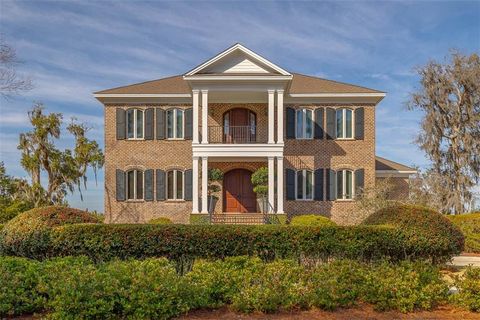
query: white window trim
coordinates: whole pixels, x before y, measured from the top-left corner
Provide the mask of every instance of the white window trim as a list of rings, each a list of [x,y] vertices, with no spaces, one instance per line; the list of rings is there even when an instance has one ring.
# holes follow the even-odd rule
[[[343,169],[341,170],[337,170],[336,172],[335,179],[337,180],[337,174],[338,172],[342,172],[342,193],[341,197],[339,197],[338,193],[338,189],[337,185],[335,190],[336,194],[336,200],[341,201],[353,201],[355,197],[355,171],[353,170],[347,169]],[[348,171],[352,173],[352,183],[351,198],[346,198],[346,172]],[[338,181],[335,181],[336,185]]]
[[[305,107],[301,107],[297,109],[295,109],[295,139],[300,140],[313,140],[315,136],[315,113],[313,109]],[[306,122],[307,124],[306,117],[306,110],[308,110],[312,112],[312,119],[311,117],[312,125],[312,137],[306,137]],[[303,127],[303,131],[302,133],[303,137],[298,137],[297,134],[297,113],[298,111],[302,111],[303,115],[303,121],[302,123]]]
[[[126,173],[126,189],[125,187],[127,201],[142,201],[145,199],[143,198],[138,199],[137,196],[137,172],[141,172],[142,176],[143,185],[142,190],[143,188],[143,195],[144,197],[145,189],[145,181],[144,172],[143,170],[135,169],[131,169],[133,170],[128,170]],[[129,189],[129,175],[127,175],[131,172],[134,172],[133,177],[134,182],[133,187],[134,188],[133,192],[134,196],[133,199],[128,199]]]
[[[183,201],[185,197],[185,175],[184,171],[175,169],[171,170],[168,170],[165,177],[166,185],[166,200],[171,201]],[[183,180],[182,187],[182,196],[181,198],[177,198],[177,172],[181,172],[182,174],[182,182]],[[168,174],[169,172],[173,172],[173,198],[169,198],[168,191]]]
[[[355,113],[353,109],[347,108],[339,108],[335,110],[335,139],[340,140],[355,140]],[[346,127],[347,129],[346,120],[346,110],[350,110],[352,113],[352,137],[345,137],[346,135]],[[342,109],[342,137],[337,137],[337,112]]]
[[[314,182],[315,177],[314,173],[312,170],[302,169],[303,170],[299,170],[295,171],[295,199],[298,201],[313,201],[314,199],[314,195],[315,189],[314,191],[315,185],[315,180]],[[311,172],[312,176],[312,198],[306,198],[306,187],[307,183],[306,174],[307,171]],[[303,177],[303,183],[302,188],[303,198],[298,198],[298,174],[301,173]]]
[[[167,122],[165,126],[165,136],[167,140],[185,140],[185,111],[184,109],[176,108],[171,108],[166,110],[166,120]],[[178,138],[177,135],[177,114],[178,112],[182,112],[182,138]],[[168,113],[169,111],[173,111],[173,118],[172,125],[173,137],[171,138],[168,137]]]
[[[145,140],[145,110],[140,109],[136,108],[130,108],[126,110],[126,125],[125,127],[127,140]],[[128,138],[128,112],[129,110],[133,110],[133,119],[134,123],[133,124],[133,138]],[[138,138],[137,135],[137,114],[138,110],[142,112],[143,123],[142,128],[142,138]]]

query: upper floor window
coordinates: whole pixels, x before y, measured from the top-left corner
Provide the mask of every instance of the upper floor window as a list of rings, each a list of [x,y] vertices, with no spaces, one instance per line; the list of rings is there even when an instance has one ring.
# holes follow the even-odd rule
[[[184,172],[180,170],[172,170],[167,172],[166,178],[167,192],[167,199],[170,200],[183,200],[184,198]]]
[[[127,112],[127,139],[143,139],[144,137],[144,111],[139,109],[128,109]]]
[[[353,172],[350,170],[339,170],[336,174],[336,179],[337,179],[336,183],[337,187],[337,199],[342,199],[344,200],[353,198]]]
[[[127,172],[126,177],[126,187],[127,199],[130,200],[140,200],[144,198],[143,192],[144,186],[143,171],[139,170],[131,170]]]
[[[353,138],[353,111],[350,109],[343,108],[341,109],[337,109],[336,112],[336,138],[339,139],[348,139]]]
[[[313,121],[313,111],[309,109],[297,109],[295,115],[296,113],[296,138],[299,139],[312,139],[313,137],[313,130],[314,126]]]
[[[296,171],[296,199],[299,200],[312,200],[313,198],[313,172],[308,170],[298,170],[300,171]]]
[[[167,115],[167,125],[166,127],[167,139],[183,139],[184,137],[184,111],[180,109],[170,109],[166,111]]]

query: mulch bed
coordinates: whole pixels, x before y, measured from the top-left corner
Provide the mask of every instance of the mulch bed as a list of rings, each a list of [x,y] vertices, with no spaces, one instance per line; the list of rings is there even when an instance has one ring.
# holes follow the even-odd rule
[[[317,320],[363,320],[367,319],[372,320],[435,320],[439,319],[452,320],[476,320],[480,319],[480,314],[466,311],[449,307],[440,307],[433,311],[422,311],[405,314],[393,311],[385,312],[378,312],[368,305],[362,305],[354,308],[342,309],[331,312],[316,309],[307,311],[283,312],[272,314],[268,314],[254,313],[249,315],[236,313],[225,308],[214,310],[199,310],[193,311],[188,314],[176,319],[181,320],[204,320],[211,319],[234,320],[245,320],[249,319],[258,320]]]

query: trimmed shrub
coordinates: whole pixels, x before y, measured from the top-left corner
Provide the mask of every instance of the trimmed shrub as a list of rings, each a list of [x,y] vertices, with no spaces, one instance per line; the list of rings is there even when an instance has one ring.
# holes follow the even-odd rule
[[[373,260],[388,257],[396,260],[405,258],[405,252],[410,253],[410,249],[404,246],[402,238],[395,229],[389,227],[375,226],[343,227],[303,227],[262,225],[264,226],[196,225],[92,225],[82,224],[80,225],[67,225],[55,228],[51,234],[51,241],[48,247],[31,244],[32,256],[53,256],[86,255],[96,261],[103,261],[115,258],[125,259],[130,258],[165,257],[178,261],[184,261],[188,263],[188,259],[203,258],[221,258],[244,255],[257,256],[269,262],[276,258],[297,258],[305,257],[325,260],[329,258],[345,258],[365,260]]]
[[[0,223],[5,223],[12,219],[22,212],[26,211],[32,208],[30,204],[23,201],[20,201],[16,200],[18,201],[13,201],[7,206],[1,206],[0,209]]]
[[[99,223],[98,218],[85,211],[71,208],[56,206],[37,208],[22,213],[17,216],[6,224],[0,232],[0,253],[35,258],[43,258],[42,251],[49,247],[50,243],[50,232],[53,227],[70,224],[83,223]]]
[[[452,256],[461,252],[464,246],[464,237],[459,228],[454,225],[443,215],[431,209],[423,207],[402,204],[398,204],[380,210],[368,217],[363,223],[366,225],[390,225],[398,228],[405,237],[406,246],[412,250],[410,254],[417,256],[429,257],[435,262],[441,262],[447,260]]]
[[[461,307],[469,310],[475,312],[480,312],[480,268],[468,267],[463,275],[464,276],[457,276],[455,280],[455,286],[459,289],[458,293],[450,296],[450,300],[455,304]]]
[[[170,219],[163,217],[158,217],[160,218],[153,219],[148,222],[150,224],[172,224],[172,221]]]
[[[456,215],[448,215],[447,218],[454,224],[459,227],[465,237],[465,246],[464,251],[470,253],[480,253],[480,212],[469,213]]]
[[[195,225],[209,225],[210,223],[210,219],[208,214],[191,214],[190,217],[190,224]]]
[[[295,216],[291,219],[290,223],[291,225],[306,226],[332,226],[337,225],[333,221],[326,217],[319,215],[298,215],[300,216]]]

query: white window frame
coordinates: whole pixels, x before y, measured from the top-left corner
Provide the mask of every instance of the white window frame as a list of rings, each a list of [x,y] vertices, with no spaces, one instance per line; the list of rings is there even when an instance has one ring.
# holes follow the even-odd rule
[[[125,128],[126,132],[126,136],[127,140],[145,140],[145,110],[140,109],[136,108],[130,108],[126,110],[126,124]],[[142,112],[142,119],[143,117],[142,124],[142,138],[138,138],[137,135],[137,115],[138,111]],[[128,137],[128,120],[129,122],[128,112],[133,109],[133,137],[131,138]]]
[[[315,133],[315,114],[314,110],[309,108],[303,107],[302,107],[295,110],[295,139],[300,140],[310,140],[314,139]],[[306,115],[306,110],[307,110],[311,111],[312,115],[311,119],[312,123],[312,136],[310,137],[306,137],[306,122],[307,124]],[[297,123],[298,123],[297,119],[297,115],[300,110],[303,114],[303,119],[302,124],[303,126],[302,137],[298,137],[297,134]]]
[[[314,197],[315,189],[314,191],[315,185],[315,179],[314,170],[303,169],[295,171],[295,198],[296,200],[305,201],[313,201]],[[311,173],[312,177],[312,186],[311,184],[312,189],[312,193],[311,198],[306,198],[306,188],[307,184],[306,173],[307,171]],[[302,198],[298,198],[298,174],[301,173],[303,177],[302,194]]]
[[[125,189],[126,193],[125,194],[128,202],[129,201],[140,201],[144,200],[145,192],[145,180],[144,171],[139,169],[131,169],[126,172],[126,180],[125,178],[126,185]],[[143,186],[142,188],[143,192],[143,197],[141,198],[137,198],[137,172],[141,172],[142,176]],[[134,184],[133,185],[134,190],[133,191],[134,196],[133,200],[128,198],[129,190],[129,174],[130,172],[134,172],[133,177]]]
[[[166,199],[170,201],[183,201],[185,198],[185,172],[182,170],[177,169],[167,170],[165,177],[166,187]],[[182,196],[181,198],[177,198],[177,172],[181,172],[182,174]],[[168,189],[168,185],[169,181],[168,180],[168,176],[169,172],[173,172],[173,187],[172,191],[173,193],[173,198],[169,198]]]
[[[352,201],[355,197],[355,172],[354,170],[346,169],[336,170],[335,181],[336,179],[335,184],[336,188],[335,189],[336,195],[336,199],[342,201]],[[351,172],[352,177],[352,181],[351,188],[352,186],[351,194],[351,198],[346,198],[346,171]],[[337,182],[337,176],[338,172],[342,172],[342,195],[338,195],[338,186],[336,186]]]
[[[353,140],[355,137],[355,113],[353,109],[347,108],[339,108],[335,110],[335,138],[339,140]],[[346,122],[346,114],[347,110],[350,110],[352,114],[352,124],[351,128],[352,136],[350,137],[346,137],[346,131],[347,127]],[[342,110],[342,137],[338,137],[337,131],[338,133],[337,120],[337,113]]]
[[[165,121],[166,121],[165,128],[165,136],[167,140],[185,140],[185,110],[180,108],[171,108],[166,110],[166,114]],[[178,111],[182,113],[182,138],[178,138],[177,135],[177,115]],[[172,127],[173,137],[169,138],[168,135],[168,115],[169,111],[173,111],[173,116]]]

